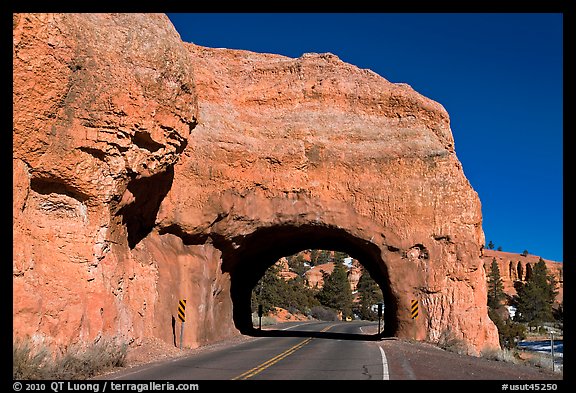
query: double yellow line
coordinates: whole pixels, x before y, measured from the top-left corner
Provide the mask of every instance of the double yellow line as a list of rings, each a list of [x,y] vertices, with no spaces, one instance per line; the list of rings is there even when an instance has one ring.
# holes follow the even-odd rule
[[[292,354],[310,342],[314,338],[307,338],[276,356],[257,366],[233,378],[232,380],[244,380],[252,377],[256,375]],[[334,325],[330,325],[322,330],[321,332],[324,332],[331,328]]]

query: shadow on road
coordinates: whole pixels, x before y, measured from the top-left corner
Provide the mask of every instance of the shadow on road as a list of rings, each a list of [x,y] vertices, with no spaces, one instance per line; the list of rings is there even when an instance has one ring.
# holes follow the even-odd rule
[[[275,329],[260,330],[255,328],[243,333],[255,337],[305,337],[338,340],[374,341],[379,341],[388,337],[383,335],[382,333],[378,334],[367,334],[345,333],[313,331],[296,330],[292,329],[288,330],[273,330]]]

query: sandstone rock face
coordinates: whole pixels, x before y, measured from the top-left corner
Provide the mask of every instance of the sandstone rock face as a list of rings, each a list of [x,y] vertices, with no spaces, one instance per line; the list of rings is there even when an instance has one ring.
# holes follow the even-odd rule
[[[152,228],[159,203],[172,181],[172,167],[185,147],[196,120],[197,111],[191,62],[179,36],[165,15],[51,14],[13,14],[13,101],[14,105],[13,154],[13,232],[14,334],[43,336],[49,343],[64,345],[79,340],[89,341],[103,334],[120,334],[130,338],[152,334],[153,323],[148,322],[158,306],[156,287],[158,271],[157,263],[143,263],[131,257],[130,248]]]
[[[310,288],[315,288],[322,289],[324,282],[324,273],[328,274],[332,274],[334,267],[334,263],[331,262],[322,264],[313,267],[305,273],[307,284]]]
[[[510,297],[518,295],[514,286],[514,282],[519,281],[525,282],[527,279],[527,272],[539,261],[540,257],[536,255],[524,255],[515,253],[485,249],[483,253],[484,266],[487,274],[490,272],[492,261],[496,259],[503,284],[505,293]],[[557,283],[556,305],[562,303],[563,299],[563,263],[561,262],[544,259],[549,275],[553,275]]]
[[[350,268],[348,272],[348,279],[352,291],[356,291],[358,288],[358,284],[363,273],[364,273],[364,269],[363,269],[361,264],[356,260],[353,260]]]
[[[283,257],[277,262],[276,263],[279,269],[278,274],[279,277],[287,281],[295,278],[299,275],[298,274],[290,270],[287,258]]]
[[[245,51],[207,48],[183,43],[164,15],[14,14],[14,207],[14,335],[37,335],[62,346],[77,340],[90,341],[102,335],[120,335],[133,342],[151,336],[175,343],[175,318],[178,299],[187,298],[186,346],[195,346],[251,329],[249,292],[266,268],[282,257],[306,249],[342,250],[361,262],[383,289],[386,303],[385,333],[437,342],[448,333],[468,344],[470,354],[498,346],[497,330],[487,316],[485,275],[481,253],[484,242],[480,201],[465,177],[455,152],[448,115],[441,105],[422,96],[407,85],[391,83],[371,71],[359,69],[330,54],[306,54],[297,59]],[[419,300],[420,318],[410,319],[410,300]]]
[[[297,59],[245,51],[205,48],[189,44],[194,66],[199,107],[199,122],[192,139],[175,167],[174,184],[161,205],[157,223],[158,233],[174,233],[190,243],[209,241],[223,251],[223,269],[231,274],[233,298],[247,298],[248,287],[254,284],[257,277],[279,257],[309,248],[342,250],[361,261],[382,286],[387,298],[387,325],[389,334],[410,337],[416,329],[417,338],[438,341],[447,331],[469,344],[472,353],[497,345],[497,333],[486,312],[485,278],[481,256],[481,246],[484,242],[479,198],[466,179],[455,153],[447,114],[441,105],[422,96],[406,85],[391,83],[372,72],[347,64],[330,54],[307,54]],[[234,317],[237,327],[248,313],[248,306],[239,304],[234,301]],[[419,300],[422,318],[412,321],[409,310],[411,298]]]

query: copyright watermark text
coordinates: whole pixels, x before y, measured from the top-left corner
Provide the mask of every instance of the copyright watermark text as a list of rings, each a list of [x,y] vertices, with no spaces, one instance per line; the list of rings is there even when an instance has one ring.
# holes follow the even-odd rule
[[[137,392],[139,393],[151,391],[199,391],[199,385],[194,383],[154,382],[153,381],[137,383],[104,381],[96,382],[56,381],[50,382],[21,382],[17,381],[13,383],[13,391],[18,392],[51,391],[55,393],[66,392],[92,392],[96,393],[111,392]]]
[[[553,383],[525,383],[523,384],[502,384],[501,388],[502,388],[503,392],[505,390],[517,391],[517,390],[546,391],[553,391],[557,390],[557,384]]]

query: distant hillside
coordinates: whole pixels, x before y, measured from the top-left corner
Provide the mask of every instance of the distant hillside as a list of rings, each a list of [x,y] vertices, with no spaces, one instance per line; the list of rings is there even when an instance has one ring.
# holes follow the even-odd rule
[[[308,287],[312,288],[321,289],[323,285],[323,272],[331,274],[334,268],[334,262],[331,261],[315,265],[307,265],[304,275]],[[363,267],[358,260],[349,258],[351,259],[351,263],[345,264],[348,272],[348,279],[352,291],[356,291],[358,282],[364,270]],[[286,280],[294,278],[297,275],[290,269],[287,258],[283,256],[276,264],[280,269],[279,276]],[[296,255],[302,255],[303,259],[308,262],[312,262],[310,258],[310,252],[307,250]],[[331,257],[334,257],[333,252],[331,252]]]
[[[501,277],[503,281],[505,293],[510,296],[516,295],[516,291],[514,287],[514,281],[526,281],[526,273],[539,261],[540,256],[529,254],[525,256],[521,254],[487,249],[483,249],[483,259],[486,272],[489,273],[491,264],[495,257],[498,264]],[[549,274],[553,274],[558,283],[558,294],[556,298],[556,303],[561,303],[563,299],[563,263],[542,258],[545,261]]]
[[[328,262],[323,264],[319,265],[313,267],[305,273],[307,282],[309,287],[314,288],[322,288],[323,284],[323,276],[322,272],[327,272],[325,273],[331,274],[334,269],[334,262]],[[358,261],[354,259],[349,267],[347,264],[348,280],[352,291],[355,291],[360,278],[364,270],[362,266]]]
[[[527,274],[538,261],[540,256],[529,254],[525,256],[521,254],[487,249],[483,249],[483,258],[485,269],[488,275],[492,261],[495,257],[499,266],[500,274],[503,281],[505,293],[509,296],[517,295],[514,286],[514,281],[526,281]],[[314,265],[308,265],[304,274],[308,287],[321,289],[323,285],[323,271],[329,274],[333,271],[334,265],[333,261]],[[563,262],[548,260],[543,258],[550,274],[554,275],[558,283],[556,302],[561,303],[563,299]],[[357,259],[353,259],[351,264],[347,266],[348,274],[348,278],[352,291],[355,291],[360,277],[364,269]],[[287,280],[297,275],[290,269],[286,258],[281,258],[277,263],[280,268],[280,276]],[[304,251],[300,253],[305,261],[313,263],[311,260],[309,251]],[[333,253],[329,256],[333,257]]]

